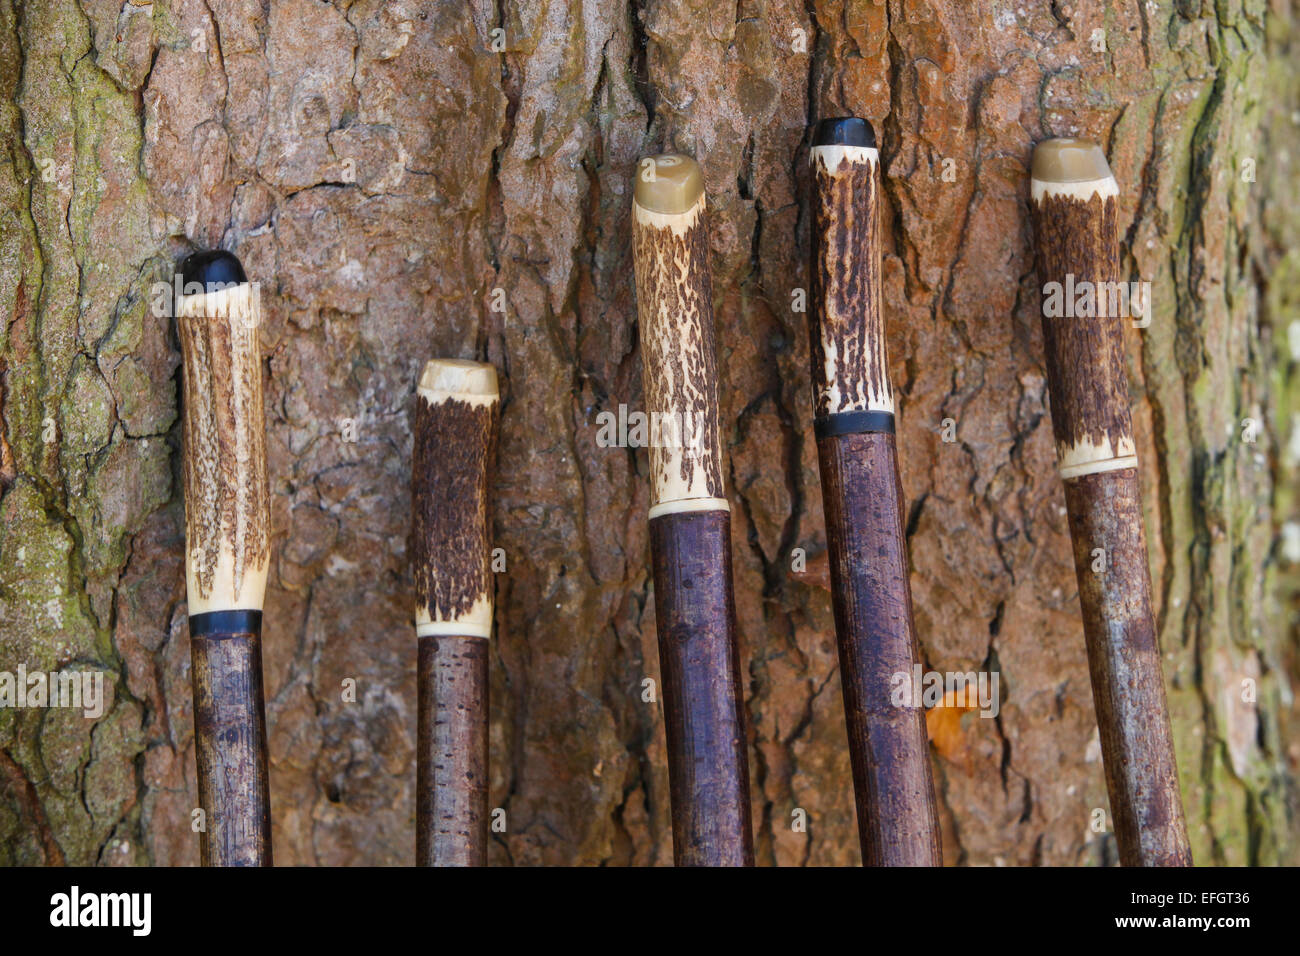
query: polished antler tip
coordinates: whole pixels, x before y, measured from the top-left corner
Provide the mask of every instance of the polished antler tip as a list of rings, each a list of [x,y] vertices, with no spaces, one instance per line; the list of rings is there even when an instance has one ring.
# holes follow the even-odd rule
[[[219,291],[230,286],[247,283],[247,277],[238,258],[230,252],[219,250],[210,250],[192,254],[183,261],[181,268],[183,288],[187,290],[191,284],[201,285],[206,292]]]
[[[492,364],[463,360],[442,358],[428,361],[425,366],[418,387],[419,391],[431,397],[454,395],[464,397],[474,396],[490,401],[499,397],[499,389],[496,369]]]
[[[869,122],[857,117],[848,116],[824,119],[816,125],[812,139],[812,148],[835,145],[875,149],[877,145],[875,134]]]
[[[1032,178],[1043,183],[1065,184],[1090,182],[1113,178],[1105,154],[1099,145],[1091,140],[1075,138],[1052,138],[1039,143],[1035,146],[1032,163]]]
[[[692,209],[704,194],[704,182],[701,168],[693,158],[679,154],[664,154],[641,159],[638,163],[634,183],[634,202],[649,212],[667,215],[680,215]]]

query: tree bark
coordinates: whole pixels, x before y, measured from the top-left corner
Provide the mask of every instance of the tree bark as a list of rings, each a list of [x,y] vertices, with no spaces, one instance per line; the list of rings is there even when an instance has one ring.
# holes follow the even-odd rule
[[[672,857],[660,677],[649,561],[647,452],[602,441],[603,413],[643,409],[630,232],[631,179],[638,156],[675,149],[701,161],[708,193],[721,401],[758,863],[854,864],[859,853],[830,601],[808,369],[809,218],[806,125],[851,112],[876,126],[883,160],[883,293],[918,637],[928,670],[998,672],[1002,697],[996,719],[946,706],[927,714],[946,863],[1107,864],[1116,862],[1060,481],[1054,459],[1028,210],[1030,149],[1048,135],[1099,139],[1118,180],[1122,270],[1151,287],[1151,324],[1124,331],[1158,631],[1193,855],[1199,864],[1300,863],[1296,778],[1300,525],[1296,309],[1300,305],[1296,5],[1285,0],[1119,4],[888,2],[582,4],[557,0],[489,4],[292,0],[0,0],[0,670],[104,672],[104,712],[0,707],[0,864],[191,864],[199,860],[181,491],[178,339],[156,285],[194,248],[229,248],[261,286],[273,558],[262,633],[276,864],[408,863],[414,846],[416,677],[408,545],[411,422],[418,371],[434,355],[492,361],[502,374],[501,446],[493,490],[498,628],[490,643],[490,864],[668,864]]]

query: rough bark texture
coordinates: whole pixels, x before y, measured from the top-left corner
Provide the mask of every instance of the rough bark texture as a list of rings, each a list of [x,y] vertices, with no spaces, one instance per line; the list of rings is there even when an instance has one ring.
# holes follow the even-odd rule
[[[597,444],[597,413],[642,403],[632,281],[628,184],[638,156],[674,148],[697,156],[707,178],[722,407],[759,863],[848,863],[859,859],[829,599],[801,297],[808,285],[807,122],[857,112],[881,133],[883,286],[919,641],[928,668],[1001,671],[999,718],[935,709],[928,716],[949,863],[1112,863],[1114,837],[1089,825],[1106,800],[1060,481],[1055,470],[1028,214],[1028,161],[1036,139],[1074,133],[1099,139],[1124,190],[1118,212],[1124,273],[1153,283],[1152,325],[1125,333],[1159,634],[1194,858],[1201,864],[1296,861],[1297,670],[1300,414],[1300,250],[1295,6],[1286,0],[1158,0],[1150,3],[762,2],[397,2],[0,0],[0,669],[105,668],[111,691],[98,720],[65,709],[0,711],[0,863],[196,863],[194,758],[185,617],[176,335],[171,320],[152,311],[151,288],[193,247],[229,247],[262,285],[273,558],[264,639],[276,863],[408,863],[414,843],[415,676],[407,553],[413,386],[433,354],[489,359],[502,371],[501,472],[494,490],[494,542],[506,552],[492,646],[489,805],[506,811],[489,863],[646,863],[672,859],[661,707],[644,701],[642,680],[659,676],[648,569],[646,453]]]

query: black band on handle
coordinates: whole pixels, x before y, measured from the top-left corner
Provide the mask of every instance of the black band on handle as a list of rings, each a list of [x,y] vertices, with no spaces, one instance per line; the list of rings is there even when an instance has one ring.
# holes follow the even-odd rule
[[[260,633],[263,612],[259,610],[236,609],[210,612],[190,616],[189,621],[191,637],[205,637],[217,635]]]
[[[877,144],[874,130],[866,120],[856,117],[848,116],[824,119],[817,124],[812,139],[812,147],[839,145],[863,148],[876,148]]]
[[[238,258],[231,253],[220,250],[212,250],[192,254],[185,259],[181,266],[183,294],[195,294],[184,290],[192,284],[202,285],[204,292],[219,291],[225,288],[242,284],[248,282],[246,274]]]
[[[814,425],[816,438],[820,438],[840,435],[866,433],[895,433],[895,417],[893,413],[879,410],[860,410],[839,413],[815,419]]]

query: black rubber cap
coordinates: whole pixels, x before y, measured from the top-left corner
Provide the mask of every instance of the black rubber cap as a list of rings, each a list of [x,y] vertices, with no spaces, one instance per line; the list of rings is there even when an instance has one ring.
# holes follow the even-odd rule
[[[877,143],[873,129],[866,120],[855,117],[839,117],[821,120],[816,126],[812,142],[812,147],[835,145],[869,148],[876,148]]]
[[[219,249],[191,254],[185,259],[181,267],[183,288],[195,283],[203,284],[205,291],[219,291],[225,287],[248,282],[247,278],[239,259],[231,253]]]

